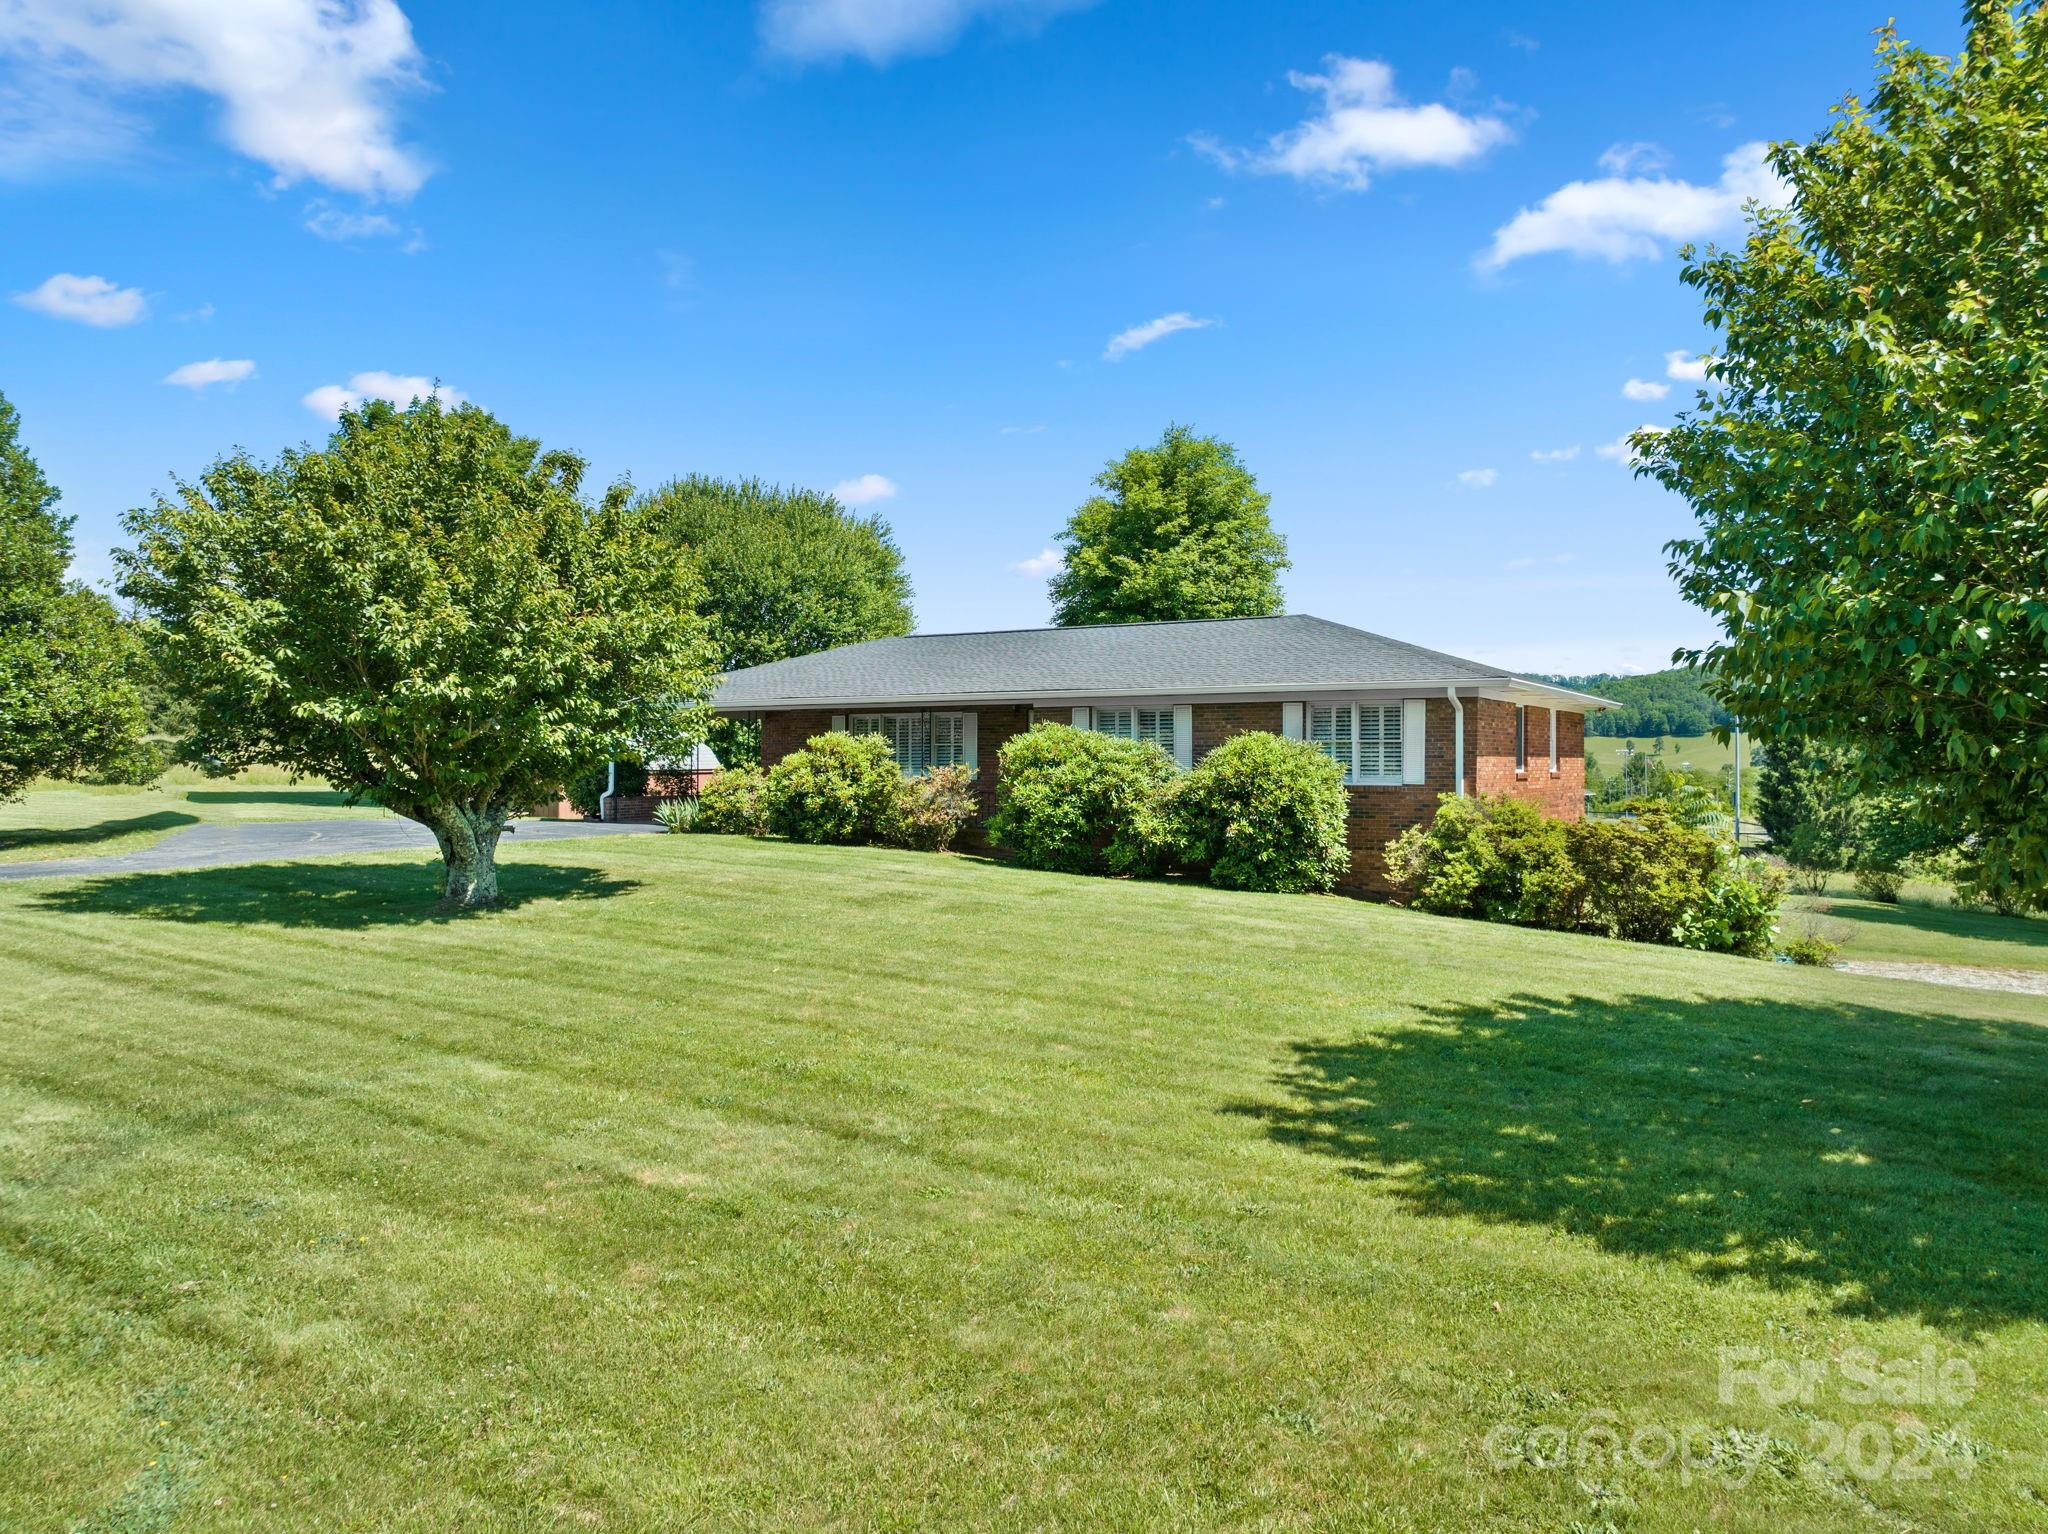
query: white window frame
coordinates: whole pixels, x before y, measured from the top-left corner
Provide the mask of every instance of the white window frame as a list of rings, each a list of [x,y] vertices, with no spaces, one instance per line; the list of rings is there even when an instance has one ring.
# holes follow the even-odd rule
[[[1095,732],[1122,739],[1149,740],[1158,745],[1170,756],[1175,755],[1175,710],[1172,704],[1148,704],[1124,703],[1093,706],[1091,727]],[[1105,727],[1105,716],[1114,717],[1129,715],[1129,730]],[[1152,733],[1146,733],[1141,722],[1141,715],[1154,715]]]
[[[1515,771],[1518,777],[1526,777],[1528,762],[1527,739],[1528,705],[1516,704],[1515,745],[1514,751]]]
[[[914,710],[910,711],[874,711],[847,715],[845,727],[850,734],[881,734],[889,743],[898,767],[908,775],[919,775],[935,766],[973,765],[969,716],[963,711]],[[917,764],[914,751],[907,756],[899,734],[905,725],[915,730],[921,722],[923,728],[925,762]],[[951,736],[942,754],[940,739],[942,730]]]
[[[1405,768],[1405,708],[1403,700],[1307,704],[1303,732],[1306,740],[1322,748],[1344,767],[1347,786],[1399,786],[1408,781]],[[1367,714],[1376,715],[1370,744],[1378,762],[1378,770],[1370,773],[1359,770],[1368,743],[1367,733],[1362,727]],[[1325,716],[1331,728],[1319,735],[1320,715]]]
[[[1559,776],[1560,768],[1559,735],[1559,711],[1554,707],[1548,710],[1549,741],[1548,760],[1548,769],[1551,776]]]

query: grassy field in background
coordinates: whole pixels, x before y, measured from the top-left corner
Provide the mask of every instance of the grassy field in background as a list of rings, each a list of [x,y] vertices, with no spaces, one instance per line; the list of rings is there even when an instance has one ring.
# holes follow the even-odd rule
[[[2039,1525],[2048,1478],[2048,1010],[2038,1001],[1446,920],[1360,903],[1047,876],[953,857],[652,836],[511,849],[503,912],[436,919],[432,865],[407,856],[0,886],[0,1528],[813,1529],[1998,1529]],[[1917,1361],[1923,1348],[1975,1371],[1961,1402],[1852,1405],[1831,1367],[1857,1350]],[[1693,1462],[1546,1467],[1549,1425],[1574,1433],[1696,1433]],[[1814,1404],[1721,1392],[1721,1348],[1822,1369]],[[1698,1462],[1708,1446],[1755,1471],[1738,1483]],[[1828,1424],[1857,1432],[1858,1455],[1831,1452]],[[1931,1479],[1877,1474],[1899,1454]]]
[[[1610,775],[1619,771],[1625,747],[1632,744],[1638,752],[1650,752],[1660,741],[1664,747],[1662,761],[1675,768],[1687,762],[1699,770],[1716,773],[1734,760],[1734,742],[1722,743],[1710,735],[1695,737],[1615,737],[1588,735],[1585,739],[1588,756]],[[1745,738],[1745,778],[1747,782],[1750,742]]]
[[[182,827],[203,822],[316,819],[387,814],[374,806],[348,807],[341,794],[322,783],[293,782],[282,772],[259,767],[225,778],[209,778],[193,769],[175,769],[148,787],[39,782],[20,801],[0,802],[0,862],[137,852]]]

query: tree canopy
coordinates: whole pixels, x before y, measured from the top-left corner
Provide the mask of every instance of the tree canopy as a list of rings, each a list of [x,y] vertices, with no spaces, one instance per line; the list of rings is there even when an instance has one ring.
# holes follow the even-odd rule
[[[1617,737],[1702,736],[1733,723],[1733,717],[1708,688],[1708,674],[1687,666],[1638,675],[1603,673],[1576,675],[1541,675],[1537,679],[1595,694],[1622,706],[1586,716],[1586,734]]]
[[[1055,622],[1063,626],[1143,621],[1267,616],[1282,610],[1278,574],[1289,566],[1284,539],[1272,529],[1267,510],[1270,500],[1229,444],[1173,424],[1154,447],[1135,449],[1108,464],[1094,482],[1102,492],[1076,508],[1060,537],[1065,565],[1050,580]]]
[[[495,846],[510,816],[551,795],[588,764],[624,754],[682,751],[701,735],[711,659],[686,558],[641,525],[622,483],[594,507],[582,495],[583,460],[518,436],[478,407],[448,409],[429,397],[402,410],[379,400],[345,412],[325,449],[288,451],[269,465],[234,455],[126,518],[137,547],[122,556],[125,592],[140,605],[167,676],[192,705],[194,744],[231,767],[263,762],[318,776],[431,828],[446,861],[445,903],[458,907],[496,900]]]
[[[641,497],[637,507],[651,530],[689,550],[703,584],[700,602],[720,670],[737,669],[860,641],[906,634],[912,629],[911,589],[901,553],[885,519],[848,510],[829,494],[749,480],[735,482],[689,475]]]
[[[1975,838],[1994,879],[2048,888],[2048,420],[2048,112],[2048,19],[2038,7],[1972,0],[1967,45],[1957,58],[1938,57],[1880,32],[1878,86],[1869,102],[1846,101],[1813,144],[1776,146],[1771,161],[1792,195],[1784,209],[1755,208],[1741,249],[1685,254],[1684,277],[1723,336],[1697,407],[1670,430],[1637,434],[1642,469],[1693,502],[1698,533],[1671,545],[1672,569],[1687,597],[1718,617],[1723,637],[1686,658],[1711,664],[1725,703],[1766,741],[1813,738],[1855,748],[1847,760],[1866,788],[1910,790],[1923,817],[1950,836]]]
[[[136,750],[144,719],[137,677],[140,651],[106,597],[66,577],[72,550],[71,519],[57,515],[58,492],[18,441],[19,415],[0,395],[0,799],[16,796],[35,777],[123,774],[142,760]]]

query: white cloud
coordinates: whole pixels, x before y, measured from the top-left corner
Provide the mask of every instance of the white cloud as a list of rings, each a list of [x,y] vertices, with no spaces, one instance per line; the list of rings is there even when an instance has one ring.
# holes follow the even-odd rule
[[[1704,238],[1736,225],[1745,202],[1753,198],[1767,205],[1783,204],[1790,192],[1765,162],[1765,144],[1745,143],[1725,157],[1719,181],[1706,186],[1660,175],[1623,175],[1568,183],[1496,230],[1492,246],[1480,259],[1480,266],[1495,270],[1526,256],[1558,251],[1615,262],[1658,258],[1669,244]]]
[[[0,54],[15,62],[14,93],[62,93],[83,128],[69,145],[49,142],[47,127],[29,126],[31,150],[77,158],[120,152],[143,131],[118,103],[181,87],[213,98],[220,108],[219,133],[232,148],[272,168],[279,184],[310,180],[363,195],[408,196],[427,179],[428,168],[417,152],[397,142],[392,101],[401,89],[419,85],[422,62],[407,17],[393,0],[54,0],[12,0],[0,5]],[[0,109],[0,132],[18,138],[10,112]],[[10,145],[0,143],[0,159],[10,158]]]
[[[1239,150],[1201,134],[1189,136],[1190,145],[1227,169],[1289,176],[1302,181],[1364,191],[1375,174],[1394,168],[1459,165],[1512,138],[1511,130],[1498,118],[1465,114],[1439,103],[1408,105],[1395,89],[1393,69],[1383,62],[1332,54],[1324,58],[1325,74],[1290,72],[1288,80],[1297,89],[1322,95],[1322,109],[1296,126],[1269,139],[1263,149]]]
[[[1659,145],[1646,141],[1615,144],[1602,153],[1598,161],[1600,167],[1615,176],[1658,173],[1666,169],[1671,161],[1668,153]]]
[[[308,205],[303,227],[323,240],[342,242],[369,239],[405,239],[401,249],[408,255],[426,247],[423,232],[416,225],[409,230],[394,219],[382,213],[354,212],[333,207],[321,200]]]
[[[1127,329],[1112,337],[1102,354],[1103,361],[1116,361],[1167,336],[1180,331],[1210,327],[1216,323],[1213,319],[1195,317],[1185,311],[1178,311]]]
[[[1703,382],[1707,379],[1706,358],[1694,356],[1689,350],[1678,349],[1665,352],[1666,373],[1669,378],[1689,382]]]
[[[1094,0],[763,0],[759,17],[760,38],[768,52],[802,62],[858,57],[880,67],[901,56],[944,52],[972,23],[981,20],[1027,29],[1064,12],[1086,8]]]
[[[1550,464],[1573,461],[1579,456],[1582,447],[1578,444],[1573,444],[1565,447],[1545,450],[1533,450],[1530,455],[1531,460],[1540,464]]]
[[[1033,557],[1012,563],[1009,568],[1015,573],[1030,577],[1045,577],[1064,567],[1063,556],[1059,550],[1048,547]]]
[[[899,486],[885,476],[875,473],[866,473],[856,478],[842,481],[835,485],[831,492],[834,498],[849,506],[858,506],[892,498],[898,494]]]
[[[1508,560],[1502,568],[1511,571],[1518,571],[1550,566],[1559,566],[1575,562],[1577,555],[1568,552],[1537,556],[1524,556]]]
[[[1032,435],[1041,433],[1046,429],[1042,423],[1032,425],[1006,425],[999,428],[999,435]]]
[[[215,358],[186,364],[175,369],[163,379],[164,383],[198,391],[215,384],[236,384],[255,375],[256,367],[252,359],[226,360]]]
[[[1469,488],[1482,489],[1491,487],[1498,480],[1498,469],[1488,467],[1471,469],[1460,472],[1457,476],[1459,482]]]
[[[358,406],[368,399],[385,399],[404,407],[414,400],[432,397],[450,408],[467,402],[465,395],[422,375],[398,375],[382,371],[367,371],[352,375],[346,386],[331,384],[314,389],[304,396],[302,402],[308,409],[321,416],[336,417],[344,409]]]
[[[1621,395],[1630,400],[1640,402],[1659,400],[1668,395],[1671,387],[1666,383],[1632,377],[1625,381],[1621,388]]]
[[[1594,450],[1596,456],[1615,462],[1633,466],[1641,460],[1629,440],[1636,432],[1625,432],[1612,442],[1597,446]],[[1659,433],[1664,429],[1647,423],[1636,431]]]
[[[53,317],[73,320],[103,329],[136,323],[147,315],[147,298],[139,288],[122,288],[102,276],[57,273],[33,289],[12,295],[15,303]]]

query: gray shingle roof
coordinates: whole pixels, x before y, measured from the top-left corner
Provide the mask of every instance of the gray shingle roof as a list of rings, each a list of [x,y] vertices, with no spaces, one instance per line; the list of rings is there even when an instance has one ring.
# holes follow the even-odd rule
[[[876,704],[1129,695],[1431,686],[1511,687],[1600,703],[1505,671],[1307,615],[905,636],[850,645],[725,674],[711,701],[716,709],[741,712],[839,704]]]

